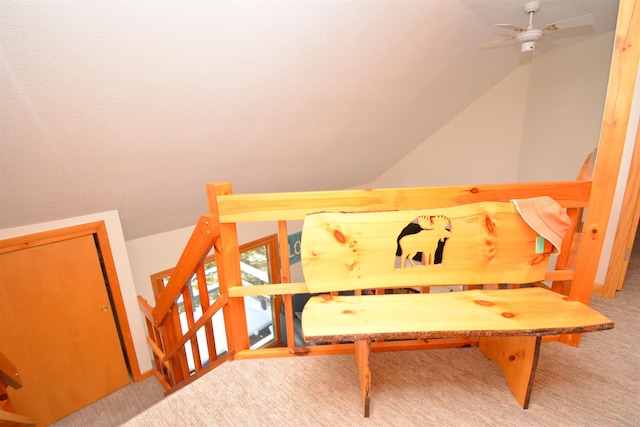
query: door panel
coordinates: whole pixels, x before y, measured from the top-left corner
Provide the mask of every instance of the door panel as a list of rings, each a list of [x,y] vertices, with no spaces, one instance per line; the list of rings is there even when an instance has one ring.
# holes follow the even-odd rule
[[[45,425],[57,420],[130,383],[130,381],[95,244],[92,234],[10,252],[0,255],[0,350],[17,367],[24,386],[18,390],[9,389],[9,397],[16,412],[30,417]]]

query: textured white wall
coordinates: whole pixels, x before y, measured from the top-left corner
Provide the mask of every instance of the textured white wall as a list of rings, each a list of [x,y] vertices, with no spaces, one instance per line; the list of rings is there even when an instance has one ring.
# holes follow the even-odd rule
[[[529,65],[522,65],[456,116],[409,154],[372,182],[371,187],[432,186],[512,182],[516,181],[518,169],[518,158],[520,152],[530,69]]]
[[[526,61],[518,68],[442,127],[432,136],[371,183],[372,187],[419,186],[562,180],[575,178],[585,158],[598,144],[613,43],[613,32]]]
[[[520,153],[518,172],[518,181],[574,180],[586,156],[598,145],[603,116],[613,45],[614,34],[610,33],[565,48],[553,51],[534,59],[531,65],[531,71],[526,103],[526,119],[524,123],[522,149]]]

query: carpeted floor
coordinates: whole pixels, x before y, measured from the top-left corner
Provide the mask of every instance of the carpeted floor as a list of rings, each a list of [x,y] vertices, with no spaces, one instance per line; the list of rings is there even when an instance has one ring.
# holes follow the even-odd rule
[[[54,426],[111,426],[123,424],[129,426],[391,426],[640,426],[640,292],[640,249],[633,253],[623,290],[613,300],[597,297],[592,298],[592,306],[611,318],[616,324],[614,330],[584,334],[579,349],[556,343],[543,343],[529,409],[522,410],[510,392],[500,369],[476,348],[402,352],[374,353],[371,358],[372,370],[372,398],[370,419],[362,418],[356,367],[352,355],[235,361],[223,365],[181,390],[163,399],[162,389],[154,378],[129,386],[58,422]]]

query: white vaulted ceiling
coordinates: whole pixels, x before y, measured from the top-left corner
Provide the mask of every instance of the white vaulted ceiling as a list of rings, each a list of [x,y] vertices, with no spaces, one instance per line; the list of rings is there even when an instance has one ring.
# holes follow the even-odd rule
[[[110,210],[119,210],[127,240],[191,225],[206,211],[205,182],[231,181],[236,192],[332,189],[351,187],[372,181],[518,66],[523,59],[517,46],[478,50],[476,45],[498,38],[492,23],[527,24],[522,1],[492,0],[356,1],[38,1],[3,0],[0,4],[0,229]],[[535,20],[542,24],[593,12],[596,25],[561,38],[550,33],[537,48],[535,54],[615,30],[616,0],[545,0]]]

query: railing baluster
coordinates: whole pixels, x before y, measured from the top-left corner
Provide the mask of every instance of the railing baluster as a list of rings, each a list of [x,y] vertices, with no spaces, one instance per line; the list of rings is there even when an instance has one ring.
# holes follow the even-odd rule
[[[182,329],[180,324],[179,313],[176,304],[174,308],[165,319],[166,326],[160,326],[160,331],[165,348],[169,348],[174,343],[182,336]],[[189,370],[186,355],[185,348],[181,346],[181,349],[172,355],[170,361],[171,373],[173,377],[173,383],[176,384],[189,376]]]
[[[189,282],[189,284],[182,292],[184,304],[185,315],[187,322],[187,331],[193,327],[194,323],[194,306],[192,298],[191,286]],[[189,341],[191,346],[193,362],[194,362],[194,368],[196,372],[202,369],[202,364],[199,351],[199,347],[196,333],[194,334]],[[184,335],[185,331],[182,331],[182,335]]]
[[[282,283],[291,283],[290,275],[289,250],[287,225],[286,221],[278,221],[278,236],[281,266],[281,279]],[[287,293],[284,297],[285,318],[287,347],[292,350],[296,345],[295,341],[294,318],[292,299],[292,295]]]
[[[211,304],[207,286],[204,263],[196,272],[200,302],[203,314],[208,310]],[[215,340],[212,320],[205,323],[204,327],[205,329],[206,343],[209,356],[209,363],[213,363],[213,361],[217,359],[217,350],[215,344]]]

